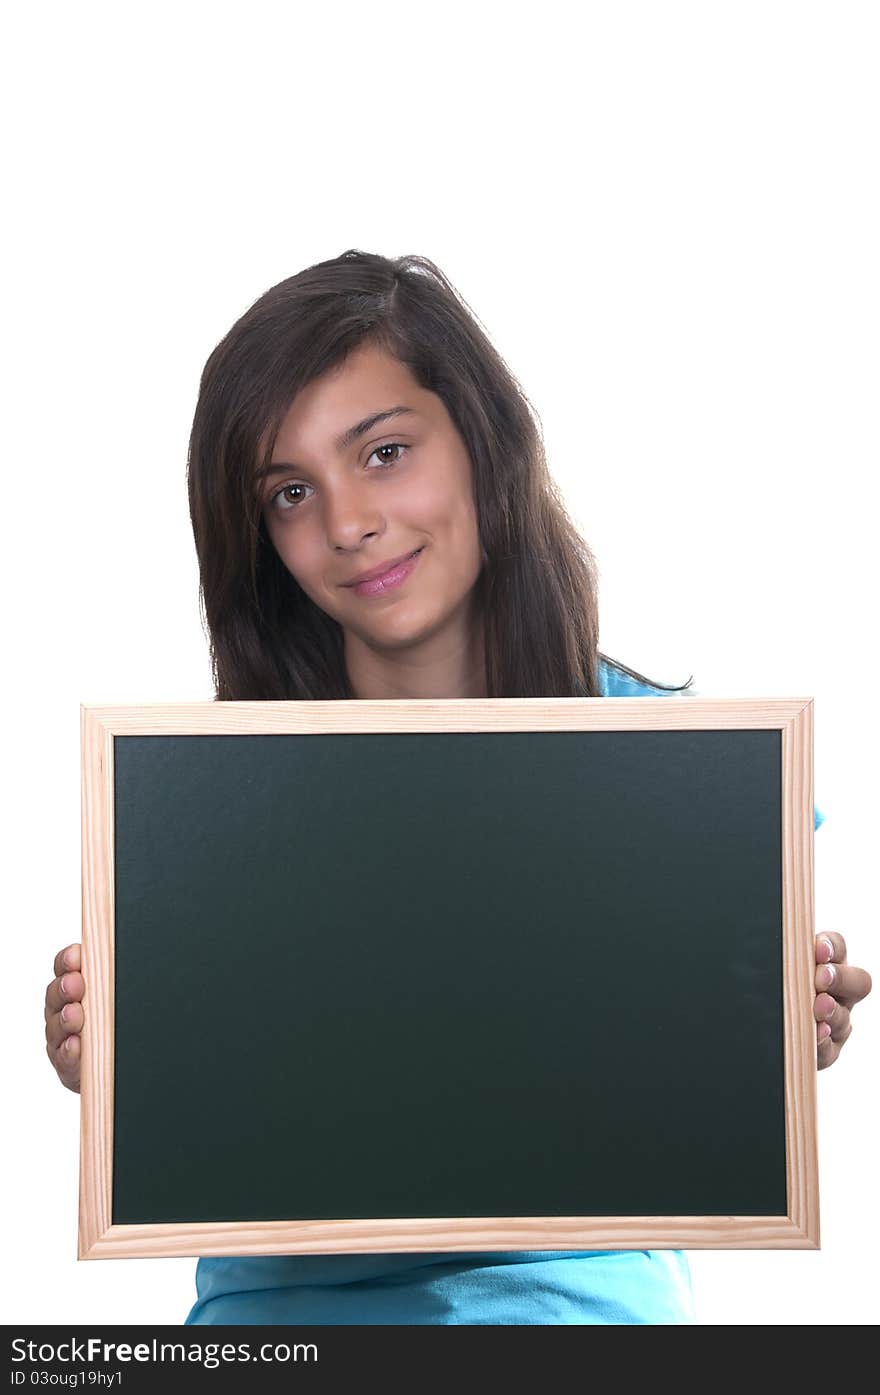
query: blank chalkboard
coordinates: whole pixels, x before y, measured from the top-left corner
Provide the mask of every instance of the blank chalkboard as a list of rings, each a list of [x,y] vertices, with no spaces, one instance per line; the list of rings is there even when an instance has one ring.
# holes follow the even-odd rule
[[[80,1256],[321,1252],[817,1245],[815,1042],[812,1014],[812,703],[810,699],[634,699],[232,703],[82,708],[85,983]]]

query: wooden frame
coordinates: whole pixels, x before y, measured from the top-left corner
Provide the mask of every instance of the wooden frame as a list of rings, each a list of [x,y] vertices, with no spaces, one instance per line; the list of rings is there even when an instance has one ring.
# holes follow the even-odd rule
[[[661,698],[390,701],[233,702],[117,707],[82,704],[82,906],[86,1020],[82,1038],[79,1258],[227,1255],[232,1240],[238,1253],[276,1255],[375,1251],[678,1248],[817,1248],[819,1243],[814,997],[813,788],[813,703],[811,698]],[[197,734],[721,729],[779,729],[782,749],[783,982],[785,1131],[788,1214],[783,1216],[442,1218],[124,1225],[112,1224],[114,1006],[114,736]]]

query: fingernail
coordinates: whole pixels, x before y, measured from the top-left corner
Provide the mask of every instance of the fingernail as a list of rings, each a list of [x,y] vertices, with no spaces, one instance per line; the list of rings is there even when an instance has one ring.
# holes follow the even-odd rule
[[[72,967],[72,962],[69,950],[64,954],[63,958],[63,962],[68,968]]]
[[[823,987],[829,987],[834,983],[836,976],[836,970],[834,966],[830,964],[826,964],[819,969],[818,977]]]
[[[69,1006],[65,1005],[60,1014],[62,1022],[66,1023],[69,1019]]]
[[[818,1040],[821,1042],[828,1039],[831,1035],[831,1027],[826,1021],[819,1026],[818,1035]]]
[[[831,941],[826,937],[822,937],[822,943],[827,946],[829,959],[833,959],[834,953],[834,947]]]
[[[63,996],[66,996],[67,991],[65,987],[64,977],[62,976],[59,983],[60,990]]]

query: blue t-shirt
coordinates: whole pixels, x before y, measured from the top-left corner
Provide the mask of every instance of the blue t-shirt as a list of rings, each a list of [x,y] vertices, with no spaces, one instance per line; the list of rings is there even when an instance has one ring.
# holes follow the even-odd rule
[[[218,1257],[200,1257],[196,1272],[197,1299],[186,1319],[186,1324],[317,1325],[398,1324],[427,1325],[689,1324],[695,1321],[691,1282],[685,1255],[679,1251],[491,1252]],[[601,694],[608,697],[676,696],[641,683],[600,660],[599,671]],[[815,809],[815,828],[825,818]]]

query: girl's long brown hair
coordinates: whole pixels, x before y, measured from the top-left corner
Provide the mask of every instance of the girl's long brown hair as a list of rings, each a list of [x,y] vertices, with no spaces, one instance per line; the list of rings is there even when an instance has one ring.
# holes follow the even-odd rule
[[[190,437],[187,476],[190,512],[200,572],[200,602],[210,646],[216,700],[344,699],[353,697],[345,666],[342,627],[314,604],[283,565],[268,536],[254,479],[256,469],[269,462],[280,425],[298,391],[364,343],[377,344],[405,363],[421,386],[442,398],[472,460],[477,519],[485,558],[475,597],[484,617],[487,694],[498,697],[600,696],[598,660],[663,692],[687,689],[655,683],[598,652],[597,568],[591,551],[572,522],[548,468],[536,416],[524,392],[465,301],[432,260],[415,254],[392,259],[354,249],[308,268],[268,290],[241,317],[212,352],[204,368]]]

